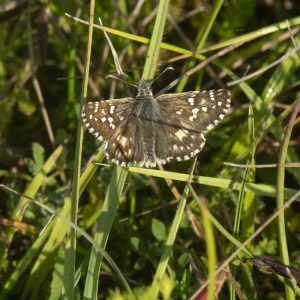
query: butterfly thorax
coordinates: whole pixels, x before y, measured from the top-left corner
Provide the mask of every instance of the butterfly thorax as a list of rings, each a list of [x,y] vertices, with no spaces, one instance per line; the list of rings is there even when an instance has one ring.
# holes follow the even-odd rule
[[[159,118],[160,114],[160,110],[158,102],[152,95],[152,97],[148,96],[139,96],[141,97],[136,97],[136,101],[134,109],[134,115],[144,120],[151,121],[155,121]]]
[[[135,99],[134,114],[135,115],[140,118],[144,120],[150,121],[155,121],[159,118],[160,114],[159,104],[158,103],[157,99],[153,97],[153,94],[151,88],[151,83],[143,80],[139,81],[138,89],[138,93]]]

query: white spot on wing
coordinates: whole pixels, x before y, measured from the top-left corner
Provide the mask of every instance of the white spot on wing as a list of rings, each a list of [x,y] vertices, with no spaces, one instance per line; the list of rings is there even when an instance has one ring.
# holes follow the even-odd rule
[[[113,113],[115,109],[115,106],[111,105],[113,106],[110,106],[110,114],[114,114]]]
[[[124,137],[126,136],[120,135],[117,139],[117,140],[125,149],[125,145],[126,146],[128,142],[128,138]]]
[[[172,148],[173,148],[173,151],[179,151],[178,145],[176,144],[174,144]]]
[[[176,138],[180,140],[181,142],[185,136],[186,138],[186,132],[185,134],[184,130],[180,129],[176,131],[175,134]]]
[[[188,98],[188,102],[191,103],[189,104],[193,106],[194,104],[194,98]]]

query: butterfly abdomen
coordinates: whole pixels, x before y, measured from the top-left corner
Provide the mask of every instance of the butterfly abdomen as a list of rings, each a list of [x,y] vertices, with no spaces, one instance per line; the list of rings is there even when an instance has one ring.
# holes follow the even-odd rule
[[[134,113],[137,118],[137,122],[139,123],[139,127],[141,131],[142,141],[141,146],[143,147],[142,151],[144,157],[138,160],[143,161],[146,166],[155,166],[156,164],[155,146],[156,142],[156,138],[155,123],[159,119],[160,115],[160,111],[158,101],[153,97],[143,97],[139,98],[137,97],[136,106],[135,104]]]

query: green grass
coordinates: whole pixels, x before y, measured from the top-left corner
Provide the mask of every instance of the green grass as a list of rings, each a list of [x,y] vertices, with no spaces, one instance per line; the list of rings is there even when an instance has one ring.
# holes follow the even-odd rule
[[[241,293],[249,299],[279,298],[296,299],[300,293],[292,281],[275,274],[266,274],[250,264],[240,264],[240,258],[270,255],[280,262],[300,269],[299,250],[299,216],[297,203],[300,178],[299,168],[286,168],[285,162],[299,162],[299,87],[299,57],[293,49],[299,44],[300,5],[295,1],[290,1],[291,8],[286,8],[286,1],[275,1],[270,7],[263,1],[215,1],[209,6],[200,0],[194,8],[189,1],[160,1],[157,8],[147,0],[134,15],[134,4],[125,0],[117,2],[95,3],[95,8],[80,6],[74,1],[55,1],[44,5],[49,12],[48,35],[48,53],[43,63],[39,60],[45,45],[45,24],[37,22],[38,15],[46,12],[38,5],[29,13],[15,11],[2,18],[0,40],[0,142],[1,210],[0,277],[0,299],[150,299],[194,299],[201,293],[211,299],[237,299]],[[163,169],[123,168],[106,161],[103,150],[95,152],[101,144],[82,129],[79,113],[85,100],[128,97],[128,92],[121,84],[105,77],[109,73],[117,73],[115,63],[103,31],[107,33],[115,49],[126,79],[134,84],[141,78],[150,80],[167,67],[172,66],[176,70],[167,73],[154,83],[154,93],[177,79],[172,91],[227,88],[232,92],[232,110],[219,126],[208,133],[205,149],[198,155],[194,169],[192,161],[168,163]],[[278,163],[278,168],[255,168],[250,165]],[[246,165],[242,169],[225,165],[224,161]],[[83,23],[88,20],[90,12],[94,14],[94,26]],[[242,77],[257,71],[256,75],[244,82]],[[79,17],[81,21],[67,17],[65,13]],[[196,8],[200,9],[196,15],[187,16]],[[226,85],[232,81],[238,81],[230,87]],[[277,59],[278,65],[268,68]],[[103,26],[97,22],[100,16]]]

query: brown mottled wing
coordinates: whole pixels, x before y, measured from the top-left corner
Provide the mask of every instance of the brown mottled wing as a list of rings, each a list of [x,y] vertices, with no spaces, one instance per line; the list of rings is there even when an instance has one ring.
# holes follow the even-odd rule
[[[108,144],[106,149],[107,155],[115,163],[124,166],[130,163],[137,163],[144,166],[144,154],[143,147],[141,147],[141,142],[143,138],[142,124],[140,124],[141,120],[132,114],[128,119],[126,124],[119,132],[115,132],[113,136],[108,140]]]
[[[105,101],[97,102],[89,102],[85,104],[82,110],[81,114],[83,123],[88,130],[92,134],[101,141],[104,140],[108,141],[110,138],[118,132],[122,131],[132,111],[135,101],[133,98],[124,98],[120,99],[114,99]]]
[[[140,121],[137,117],[133,115],[133,108],[136,102],[133,98],[123,98],[97,102],[89,102],[84,106],[81,114],[83,122],[91,134],[93,134],[97,139],[106,141],[105,147],[106,155],[115,163],[125,165],[130,162],[135,162],[139,163],[143,162],[144,158],[143,148],[139,147],[138,144],[142,139],[142,133]]]
[[[156,152],[157,160],[164,163],[174,158],[180,161],[189,159],[201,151],[205,143],[205,133],[215,127],[226,115],[230,106],[231,100],[230,92],[226,90],[221,89],[219,90],[212,90],[199,92],[195,91],[173,94],[164,94],[157,97],[160,108],[160,117],[158,122],[156,122]]]

